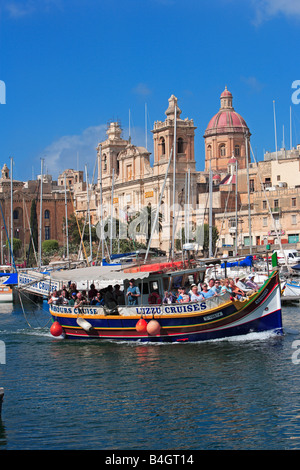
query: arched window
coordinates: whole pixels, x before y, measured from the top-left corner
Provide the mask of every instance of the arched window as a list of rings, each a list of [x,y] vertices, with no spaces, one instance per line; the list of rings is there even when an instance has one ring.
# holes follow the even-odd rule
[[[49,210],[45,210],[44,214],[44,218],[46,219],[50,219],[50,211]]]
[[[162,155],[160,156],[165,155],[165,140],[162,136],[159,141],[160,151],[160,155]]]
[[[103,160],[103,171],[107,171],[107,157],[104,153]]]
[[[240,156],[240,146],[239,145],[235,145],[235,155],[236,157]]]
[[[19,212],[16,208],[13,212],[13,219],[15,220],[19,219]]]
[[[212,149],[211,145],[208,145],[207,148],[207,159],[210,160],[212,155]]]
[[[226,156],[226,148],[225,144],[221,144],[219,147],[219,156],[222,157]]]
[[[184,153],[184,143],[182,138],[180,138],[182,137],[178,138],[177,145],[177,150],[178,154],[180,154]]]

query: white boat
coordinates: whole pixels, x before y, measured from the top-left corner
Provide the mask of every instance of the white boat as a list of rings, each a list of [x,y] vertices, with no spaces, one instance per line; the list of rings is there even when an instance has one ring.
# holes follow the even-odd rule
[[[10,285],[3,285],[0,285],[0,303],[5,302],[12,302],[13,300],[13,291]]]

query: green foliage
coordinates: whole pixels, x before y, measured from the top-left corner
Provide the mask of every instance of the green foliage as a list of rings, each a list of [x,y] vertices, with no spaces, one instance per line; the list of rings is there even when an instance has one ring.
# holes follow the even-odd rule
[[[42,249],[43,253],[48,254],[58,251],[59,247],[58,241],[56,240],[44,240],[42,244]]]
[[[22,246],[22,241],[19,239],[13,238],[13,253],[14,257],[16,257],[18,253]],[[8,240],[6,240],[6,248],[9,253],[10,249],[10,248]]]

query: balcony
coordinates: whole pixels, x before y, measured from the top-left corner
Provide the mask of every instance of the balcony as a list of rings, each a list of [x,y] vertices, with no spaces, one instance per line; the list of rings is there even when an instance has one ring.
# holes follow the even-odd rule
[[[275,208],[271,208],[271,213],[274,215],[278,215],[279,217],[283,214],[282,213],[281,207],[273,207]]]

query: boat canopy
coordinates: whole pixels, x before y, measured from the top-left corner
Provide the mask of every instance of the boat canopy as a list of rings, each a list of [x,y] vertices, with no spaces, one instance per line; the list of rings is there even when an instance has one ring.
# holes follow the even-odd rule
[[[121,266],[96,266],[94,267],[80,268],[71,270],[67,270],[52,272],[50,276],[52,280],[59,281],[72,282],[91,281],[115,281],[117,280],[122,281],[130,279],[143,279],[149,277],[150,273],[148,272],[134,272],[136,273],[125,272],[119,268]]]
[[[253,258],[250,254],[250,256],[245,257],[245,259],[239,261],[233,262],[226,262],[226,266],[229,267],[239,266],[242,267],[251,267],[253,263]],[[225,266],[225,262],[221,264],[221,268],[224,268]]]

